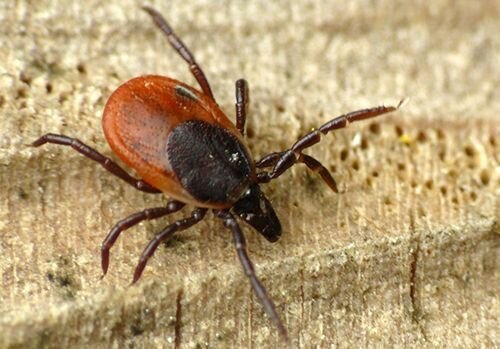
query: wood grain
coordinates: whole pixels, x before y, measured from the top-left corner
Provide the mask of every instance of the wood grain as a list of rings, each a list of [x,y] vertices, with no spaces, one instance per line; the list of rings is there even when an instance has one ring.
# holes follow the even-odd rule
[[[440,0],[423,4],[409,1],[294,1],[244,1],[152,3],[168,18],[204,68],[221,108],[234,117],[234,81],[242,76],[250,82],[249,144],[256,157],[291,145],[299,135],[341,113],[372,106],[396,104],[403,96],[411,101],[399,112],[376,120],[355,124],[326,138],[309,151],[331,170],[344,194],[333,195],[316,175],[299,166],[264,188],[282,220],[284,231],[281,241],[270,245],[247,227],[246,232],[251,255],[290,332],[295,348],[365,347],[492,347],[499,344],[498,269],[500,198],[500,70],[499,3]],[[100,281],[99,250],[102,239],[116,221],[136,211],[163,204],[166,198],[138,193],[73,151],[54,146],[32,149],[26,145],[47,131],[75,136],[111,156],[101,131],[100,119],[105,100],[122,81],[145,73],[164,74],[194,85],[186,65],[174,53],[135,1],[39,1],[3,2],[0,9],[0,348],[85,347],[276,348],[280,339],[256,301],[236,259],[229,233],[211,215],[197,226],[181,234],[157,251],[138,286],[128,287],[136,261],[147,242],[169,219],[144,224],[125,232],[111,252],[110,272]],[[187,214],[188,208],[172,218]]]

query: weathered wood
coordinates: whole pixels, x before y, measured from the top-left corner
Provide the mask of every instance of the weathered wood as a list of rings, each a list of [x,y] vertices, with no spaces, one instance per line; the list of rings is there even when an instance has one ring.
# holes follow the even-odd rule
[[[332,194],[319,177],[300,165],[265,188],[284,224],[284,235],[278,243],[270,244],[246,228],[247,242],[258,272],[282,314],[295,347],[491,347],[498,344],[500,282],[498,272],[500,199],[499,148],[500,83],[498,3],[442,0],[420,4],[408,1],[351,2],[228,1],[210,5],[187,1],[159,6],[205,70],[219,104],[232,116],[234,108],[234,81],[243,76],[250,84],[249,142],[256,155],[285,148],[310,129],[339,114],[364,107],[395,104],[406,95],[412,99],[400,112],[325,136],[310,152],[332,171],[343,194]],[[109,175],[100,166],[70,150],[51,145],[36,149],[25,146],[46,131],[75,136],[111,156],[100,129],[100,116],[107,97],[124,80],[145,73],[159,73],[195,84],[188,70],[134,1],[89,2],[5,2],[0,8],[0,348],[53,347],[196,347],[275,348],[280,339],[255,299],[237,261],[230,234],[212,216],[159,249],[138,286],[128,287],[134,267],[146,242],[171,219],[149,222],[124,233],[111,251],[110,272],[100,281],[99,245],[114,223],[128,214],[167,202],[163,197],[139,193]],[[171,218],[188,214],[189,207]]]

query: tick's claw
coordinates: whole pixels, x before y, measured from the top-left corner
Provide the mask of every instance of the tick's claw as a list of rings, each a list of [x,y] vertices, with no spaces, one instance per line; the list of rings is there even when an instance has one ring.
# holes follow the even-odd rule
[[[397,109],[399,109],[409,102],[410,98],[408,97],[404,97],[406,98],[401,99],[396,108]]]

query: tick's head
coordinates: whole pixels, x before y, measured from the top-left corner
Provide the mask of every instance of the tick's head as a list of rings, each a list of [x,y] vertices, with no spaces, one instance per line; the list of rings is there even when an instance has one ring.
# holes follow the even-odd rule
[[[281,235],[281,224],[270,202],[260,190],[259,185],[255,184],[248,188],[241,198],[237,201],[233,207],[234,212],[242,219],[249,224],[260,233],[268,240],[272,242],[277,241]]]

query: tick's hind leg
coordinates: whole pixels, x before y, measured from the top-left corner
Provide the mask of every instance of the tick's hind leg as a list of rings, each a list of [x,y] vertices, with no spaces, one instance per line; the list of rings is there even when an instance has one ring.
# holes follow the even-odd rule
[[[144,269],[148,261],[153,255],[160,243],[165,240],[172,236],[175,232],[187,229],[188,228],[202,220],[206,213],[207,209],[205,208],[197,208],[192,212],[190,217],[183,219],[177,221],[169,225],[152,239],[142,253],[134,273],[132,284],[138,281],[141,276]]]
[[[149,14],[159,29],[166,35],[167,39],[171,45],[188,64],[189,68],[205,94],[214,100],[213,94],[207,79],[203,71],[188,48],[174,32],[163,16],[156,10],[148,6],[141,7]]]
[[[62,135],[48,133],[41,137],[32,143],[32,146],[37,147],[47,143],[51,143],[60,145],[69,146],[81,154],[101,164],[107,171],[120,178],[138,190],[149,193],[160,193],[162,192],[142,180],[137,179],[131,176],[111,159],[103,155],[94,149],[80,141],[80,140]]]
[[[135,213],[120,221],[114,226],[106,237],[102,244],[101,251],[101,262],[103,274],[103,278],[107,272],[109,264],[109,255],[111,247],[112,247],[121,233],[145,220],[150,220],[159,218],[175,212],[181,209],[186,204],[175,200],[168,202],[166,207],[159,207],[146,209],[140,212]]]
[[[217,216],[223,220],[225,226],[231,229],[235,246],[239,260],[246,275],[249,279],[252,288],[259,301],[262,305],[266,313],[277,328],[280,334],[289,345],[289,339],[287,331],[275,308],[275,306],[264,287],[256,276],[254,267],[248,255],[245,238],[238,223],[232,214],[227,211],[214,211]]]

